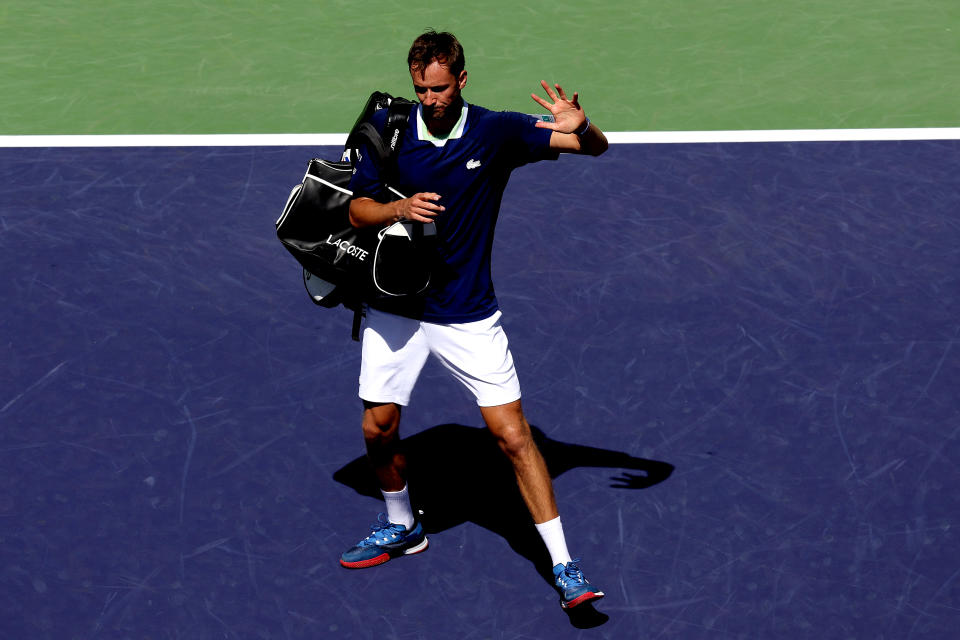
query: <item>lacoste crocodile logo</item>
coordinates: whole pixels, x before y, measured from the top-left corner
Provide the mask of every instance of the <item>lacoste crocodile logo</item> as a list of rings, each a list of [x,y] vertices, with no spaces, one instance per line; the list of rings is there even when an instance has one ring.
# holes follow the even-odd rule
[[[478,160],[472,159],[466,163],[466,167],[468,170],[472,170],[480,167],[482,163]]]

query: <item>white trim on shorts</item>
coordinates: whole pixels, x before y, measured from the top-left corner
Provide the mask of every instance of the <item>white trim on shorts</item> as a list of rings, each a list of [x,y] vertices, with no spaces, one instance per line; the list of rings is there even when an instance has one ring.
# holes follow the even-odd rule
[[[429,354],[434,355],[453,376],[471,392],[480,407],[503,405],[521,399],[520,386],[506,335],[500,323],[500,310],[484,320],[465,323],[439,324],[419,321],[368,308],[363,332],[361,368],[359,383],[359,397],[365,401],[377,403],[394,403],[401,406],[408,406],[412,392]]]

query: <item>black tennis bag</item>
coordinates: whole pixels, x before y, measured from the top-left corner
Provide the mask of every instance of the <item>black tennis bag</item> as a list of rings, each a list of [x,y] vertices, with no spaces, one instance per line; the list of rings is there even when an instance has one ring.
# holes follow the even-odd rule
[[[354,228],[349,222],[349,203],[352,196],[348,186],[362,148],[367,148],[378,165],[388,191],[396,198],[405,197],[390,186],[394,176],[396,157],[405,129],[412,102],[377,91],[370,98],[348,138],[340,161],[312,159],[301,183],[294,187],[276,224],[277,237],[303,267],[304,283],[312,300],[320,306],[333,307],[342,304],[358,312],[363,303],[379,299],[416,295],[423,292],[430,283],[430,244],[435,241],[435,227],[411,221],[402,221],[385,228]],[[384,131],[380,132],[368,121],[374,112],[384,108],[389,109]]]

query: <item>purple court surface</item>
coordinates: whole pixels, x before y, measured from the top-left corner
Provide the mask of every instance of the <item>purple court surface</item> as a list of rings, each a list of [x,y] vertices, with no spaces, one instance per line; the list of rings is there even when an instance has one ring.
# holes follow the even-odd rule
[[[350,312],[317,308],[306,298],[297,264],[274,237],[273,223],[311,156],[336,157],[336,148],[0,149],[0,638],[7,640],[418,638],[945,639],[960,624],[960,470],[960,142],[927,142],[617,145],[599,159],[568,157],[516,171],[505,199],[495,252],[495,279],[530,418],[553,476],[570,548],[607,598],[566,614],[543,575],[548,569],[508,469],[489,439],[471,399],[436,365],[427,366],[404,420],[412,490],[430,534],[429,551],[360,572],[339,568],[338,555],[366,534],[383,506],[365,466],[356,393],[360,349],[350,339]]]

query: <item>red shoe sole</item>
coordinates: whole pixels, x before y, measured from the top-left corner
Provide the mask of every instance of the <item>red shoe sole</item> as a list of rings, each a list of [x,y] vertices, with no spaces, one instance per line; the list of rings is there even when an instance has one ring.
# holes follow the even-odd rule
[[[561,601],[562,608],[567,609],[575,607],[581,604],[602,598],[604,596],[603,592],[587,592],[573,600],[565,603]]]
[[[370,559],[354,562],[346,562],[340,558],[340,564],[344,567],[350,569],[359,569],[373,567],[385,563],[391,559],[389,553],[385,552],[380,555]],[[411,555],[423,552],[428,548],[428,539],[425,538],[420,547],[407,551],[402,555]]]
[[[341,559],[340,563],[343,567],[351,569],[360,569],[380,565],[390,560],[390,556],[388,553],[384,553],[374,558],[356,562],[346,562]]]

